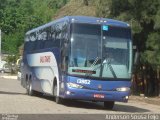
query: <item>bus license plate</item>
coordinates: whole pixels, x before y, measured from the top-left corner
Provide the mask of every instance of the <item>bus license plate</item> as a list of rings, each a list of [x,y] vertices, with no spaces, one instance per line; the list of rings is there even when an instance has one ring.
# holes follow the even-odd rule
[[[94,94],[94,98],[104,98],[104,95],[102,94]]]

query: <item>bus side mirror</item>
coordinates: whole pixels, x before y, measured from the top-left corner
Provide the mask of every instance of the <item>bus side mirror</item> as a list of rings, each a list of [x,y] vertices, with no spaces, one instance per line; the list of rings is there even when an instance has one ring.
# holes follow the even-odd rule
[[[138,65],[139,61],[140,54],[139,53],[137,50],[137,46],[133,46],[134,55],[134,59],[133,63],[134,65]]]
[[[138,65],[139,61],[139,52],[135,52],[134,59],[134,65]]]

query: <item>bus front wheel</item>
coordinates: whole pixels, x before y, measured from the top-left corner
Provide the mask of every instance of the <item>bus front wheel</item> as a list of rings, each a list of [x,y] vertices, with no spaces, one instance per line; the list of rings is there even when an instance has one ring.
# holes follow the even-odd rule
[[[31,80],[28,80],[27,83],[27,88],[26,86],[27,92],[27,94],[31,96],[35,95],[34,94],[34,92],[32,88],[32,84]]]
[[[105,101],[104,104],[104,108],[109,110],[113,109],[114,105],[115,102],[113,101]]]
[[[54,93],[55,101],[57,104],[61,104],[62,102],[62,97],[61,99],[58,95],[57,97],[57,84],[55,84],[54,87]]]

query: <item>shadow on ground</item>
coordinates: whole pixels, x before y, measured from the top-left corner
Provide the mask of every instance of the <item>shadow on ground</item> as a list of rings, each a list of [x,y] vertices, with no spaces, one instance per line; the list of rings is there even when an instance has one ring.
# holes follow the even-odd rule
[[[104,110],[106,109],[103,106],[103,102],[93,102],[85,101],[69,100],[63,100],[62,106],[63,105],[68,107],[77,108],[91,109]],[[115,103],[115,105],[112,111],[126,112],[129,113],[138,113],[136,112],[141,113],[150,112],[150,110],[141,108],[134,106],[129,105],[129,103],[127,103],[123,105],[124,104]],[[46,95],[42,96],[36,96],[38,97],[53,101],[54,103],[54,98],[49,96],[45,96]]]
[[[6,94],[11,95],[25,95],[27,93],[23,93],[13,92],[1,91],[0,90],[0,94],[4,94],[8,95]]]
[[[136,112],[141,113],[150,112],[150,110],[141,108],[134,106],[133,106],[126,104],[127,105],[116,104],[113,110],[116,111],[122,112],[133,113],[138,113]]]
[[[89,109],[104,110],[106,109],[103,106],[103,102],[92,102],[84,101],[68,100],[63,100],[63,101],[62,105],[73,108],[78,108]],[[149,110],[141,108],[134,106],[129,105],[129,103],[123,104],[116,103],[112,111],[121,112],[134,113],[138,113],[136,112],[141,113],[150,112]],[[54,102],[54,98],[49,96],[40,94],[36,94],[35,98],[36,97],[37,97],[41,99],[44,99],[49,100]],[[0,96],[1,94],[12,95],[26,95],[26,93],[11,92],[1,91],[0,92]]]

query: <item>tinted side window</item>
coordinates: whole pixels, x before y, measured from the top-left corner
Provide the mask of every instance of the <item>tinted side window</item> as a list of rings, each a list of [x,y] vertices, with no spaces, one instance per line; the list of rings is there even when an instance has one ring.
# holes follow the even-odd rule
[[[36,32],[36,38],[35,45],[36,43],[35,50],[39,50],[44,48],[44,44],[48,37],[47,30],[47,28],[45,28]]]
[[[61,23],[56,23],[51,26],[52,27],[47,28],[48,38],[45,42],[44,44],[44,48],[59,47],[60,47],[61,34],[62,28],[61,30],[62,26],[61,28]]]
[[[49,48],[54,47],[55,33],[54,25],[51,26],[46,29],[47,33],[47,39],[44,43],[44,48]]]
[[[46,48],[59,47],[60,47],[61,41],[63,44],[68,37],[67,30],[67,23],[65,22],[59,22],[54,24],[49,27],[42,29],[30,34],[30,35],[27,36],[27,42],[25,44],[25,50],[27,50],[29,52],[38,50]]]
[[[62,71],[66,71],[68,64],[68,48],[69,44],[68,46],[69,41],[68,36],[69,38],[69,26],[68,28],[69,24],[67,24],[66,20],[65,23],[64,21],[62,25],[61,40],[61,69]]]

